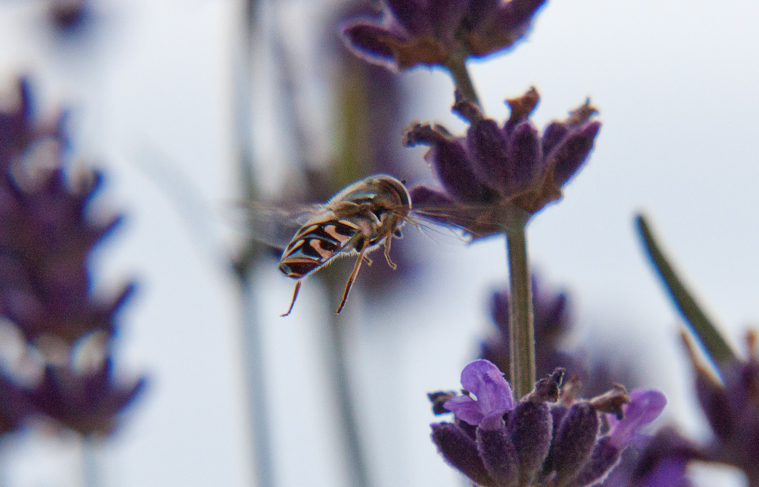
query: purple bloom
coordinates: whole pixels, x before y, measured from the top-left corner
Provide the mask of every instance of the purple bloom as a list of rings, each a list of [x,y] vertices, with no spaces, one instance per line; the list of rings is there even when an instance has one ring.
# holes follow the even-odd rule
[[[503,415],[514,408],[514,400],[510,386],[499,369],[488,360],[476,360],[465,367],[461,376],[461,385],[469,392],[475,394],[476,400],[468,394],[454,397],[443,404],[444,408],[454,413],[455,417],[471,425],[487,429],[498,429],[501,425]]]
[[[27,417],[37,412],[31,401],[24,392],[22,388],[17,385],[10,379],[0,374],[0,435],[13,431],[19,428]]]
[[[427,145],[431,147],[425,157],[432,165],[445,192],[423,187],[412,188],[411,195],[416,207],[423,212],[426,206],[448,207],[453,217],[439,217],[440,221],[466,228],[475,238],[502,232],[512,215],[507,214],[499,219],[494,210],[511,208],[530,216],[562,196],[561,189],[581,167],[591,152],[595,138],[600,128],[600,122],[588,120],[597,112],[587,103],[575,110],[565,122],[553,122],[544,130],[542,138],[528,119],[540,99],[533,87],[522,97],[510,100],[511,116],[501,128],[494,120],[485,118],[477,106],[459,97],[452,109],[471,123],[465,139],[450,134],[443,126],[416,123],[407,129],[404,142],[406,146]],[[467,220],[456,218],[457,211],[466,208]],[[478,207],[484,209],[477,215]]]
[[[40,412],[83,434],[110,432],[114,425],[115,415],[131,402],[142,388],[144,378],[123,386],[112,381],[108,342],[116,330],[116,315],[135,286],[130,282],[109,299],[98,298],[93,294],[90,256],[95,246],[110,234],[122,219],[119,215],[102,221],[94,219],[90,213],[91,201],[104,180],[100,173],[82,168],[75,175],[67,169],[64,149],[67,144],[60,118],[51,124],[39,124],[33,119],[29,84],[21,79],[18,88],[18,105],[9,111],[0,111],[0,315],[17,327],[30,347],[37,347],[47,362],[43,382],[20,391],[10,382],[0,394],[5,396],[0,413],[15,427],[23,418],[21,413]],[[70,350],[84,338],[96,332],[104,338],[101,351],[104,358],[94,373],[86,374],[77,371],[72,363],[59,361],[45,352],[44,342],[60,344],[64,357],[73,355]]]
[[[88,4],[88,0],[49,0],[50,4],[49,6],[50,14],[55,25],[63,31],[73,31],[82,26],[86,21],[88,17],[90,8]]]
[[[559,369],[550,376],[538,382],[531,393],[515,405],[510,388],[500,372],[490,361],[478,360],[467,366],[462,374],[462,384],[465,388],[464,394],[447,400],[443,406],[454,413],[455,422],[432,424],[432,438],[445,460],[477,485],[492,487],[512,487],[537,484],[580,487],[597,484],[616,465],[622,452],[634,439],[638,429],[657,418],[666,402],[660,392],[648,390],[635,390],[629,397],[622,386],[616,386],[605,394],[586,400],[574,399],[575,382],[571,382],[562,388],[563,371]],[[608,434],[601,434],[602,415],[607,415],[612,426]],[[431,398],[450,397],[450,393],[433,394]],[[476,398],[470,396],[469,391],[473,391]]]
[[[640,428],[649,424],[660,415],[667,403],[666,398],[661,392],[650,389],[634,389],[629,393],[630,403],[623,406],[624,416],[621,420],[611,416],[609,420],[611,424],[610,439],[611,444],[622,450],[634,442],[637,432]]]
[[[361,57],[372,63],[385,65],[391,69],[405,69],[418,65],[447,65],[451,58],[481,57],[510,47],[527,33],[534,16],[546,0],[384,0],[382,18],[361,18],[350,21],[342,30],[348,47]]]
[[[638,456],[636,466],[628,476],[615,485],[637,487],[688,487],[692,484],[685,475],[686,467],[691,460],[707,460],[707,456],[694,444],[680,435],[677,431],[670,427],[665,427],[658,431],[654,437],[647,441],[645,446]]]
[[[693,350],[689,349],[691,362],[696,372],[696,392],[701,406],[708,420],[714,435],[712,442],[702,450],[714,461],[718,461],[740,468],[748,476],[750,485],[757,485],[759,481],[759,360],[757,356],[756,343],[757,337],[753,332],[747,335],[748,360],[736,360],[724,366],[722,382],[718,381],[712,374],[701,365]]]
[[[132,402],[144,388],[146,379],[142,378],[128,383],[114,383],[112,375],[111,359],[105,359],[99,368],[88,373],[77,373],[70,367],[47,366],[41,383],[29,392],[29,396],[33,403],[40,411],[69,428],[84,435],[96,434],[110,434],[114,429],[116,415]]]

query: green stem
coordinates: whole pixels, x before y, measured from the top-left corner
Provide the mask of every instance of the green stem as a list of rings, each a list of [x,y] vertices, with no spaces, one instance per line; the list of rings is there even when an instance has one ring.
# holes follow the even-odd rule
[[[652,261],[677,307],[685,319],[689,329],[702,345],[710,358],[719,370],[726,364],[736,359],[735,354],[718,330],[713,321],[708,318],[691,293],[686,287],[660,248],[652,232],[646,219],[643,215],[637,215],[637,223],[643,242]]]
[[[510,333],[510,373],[511,383],[516,400],[521,399],[531,391],[535,383],[535,350],[531,278],[527,254],[526,233],[526,223],[506,233],[510,281],[509,319]]]
[[[458,55],[452,54],[446,62],[446,66],[451,74],[457,91],[469,101],[481,107],[479,99],[470,76],[466,67],[466,58],[464,54]]]

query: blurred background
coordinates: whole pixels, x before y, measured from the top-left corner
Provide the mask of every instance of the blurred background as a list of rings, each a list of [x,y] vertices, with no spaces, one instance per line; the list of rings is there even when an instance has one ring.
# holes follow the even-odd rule
[[[436,121],[461,134],[467,126],[450,112],[454,86],[444,71],[417,68],[396,76],[350,57],[338,36],[339,20],[372,7],[330,0],[1,0],[0,5],[0,93],[12,97],[19,75],[29,80],[36,117],[45,120],[64,108],[73,158],[104,170],[106,185],[94,204],[98,214],[125,213],[126,221],[91,255],[95,289],[111,289],[130,277],[138,282],[137,292],[120,311],[113,358],[117,377],[147,377],[147,386],[126,411],[114,433],[90,446],[74,435],[30,427],[4,436],[0,445],[0,485],[7,486],[374,486],[462,486],[460,476],[442,462],[428,436],[432,416],[426,392],[458,387],[461,368],[479,353],[481,341],[497,332],[490,312],[491,292],[505,288],[507,277],[503,237],[467,245],[447,231],[407,229],[391,251],[400,269],[393,274],[380,257],[360,275],[348,305],[338,319],[332,311],[351,268],[338,264],[305,283],[291,316],[284,318],[294,284],[277,270],[277,254],[249,245],[246,222],[235,206],[242,198],[287,204],[322,201],[348,182],[376,172],[387,172],[412,184],[434,181],[419,149],[401,148],[402,129],[413,120]],[[508,53],[469,63],[486,114],[500,121],[509,115],[503,101],[536,86],[543,97],[532,119],[540,128],[591,97],[604,125],[589,163],[566,188],[564,200],[538,214],[528,229],[531,260],[545,290],[567,293],[573,329],[561,346],[589,358],[614,356],[620,372],[636,375],[638,383],[663,390],[670,401],[663,418],[698,440],[710,434],[692,394],[692,374],[676,332],[680,321],[644,256],[633,226],[634,213],[645,210],[677,264],[739,351],[743,330],[758,322],[759,174],[759,62],[759,6],[756,2],[553,0],[538,15],[531,35]],[[740,473],[698,466],[693,473],[697,485],[743,485]]]

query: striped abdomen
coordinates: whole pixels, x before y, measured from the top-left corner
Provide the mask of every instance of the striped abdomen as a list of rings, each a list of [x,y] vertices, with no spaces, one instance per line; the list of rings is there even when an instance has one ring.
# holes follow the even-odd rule
[[[351,222],[344,220],[331,220],[324,222],[314,223],[305,225],[297,232],[284,251],[279,264],[279,269],[287,276],[298,280],[323,265],[338,254],[342,252],[353,250],[356,236],[360,233],[359,228]]]

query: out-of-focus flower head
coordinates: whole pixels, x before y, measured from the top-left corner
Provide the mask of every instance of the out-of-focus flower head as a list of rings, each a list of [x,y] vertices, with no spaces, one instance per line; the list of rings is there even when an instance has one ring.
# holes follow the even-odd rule
[[[89,0],[49,0],[49,9],[51,17],[56,27],[65,32],[74,31],[83,26],[86,21],[88,16]]]
[[[62,152],[66,142],[59,128],[59,123],[37,126],[31,118],[29,90],[26,81],[21,81],[19,87],[19,104],[11,112],[0,112],[0,313],[16,325],[30,343],[45,333],[57,336],[70,343],[95,330],[112,332],[114,315],[133,291],[133,283],[126,284],[113,298],[106,300],[96,299],[92,294],[88,257],[93,248],[114,230],[123,218],[116,216],[98,222],[88,215],[88,208],[103,180],[101,173],[83,170],[71,178],[65,169]]]
[[[588,400],[575,399],[572,383],[562,388],[563,370],[559,369],[548,377],[539,381],[532,392],[518,402],[514,401],[509,385],[498,368],[487,360],[476,360],[464,368],[461,380],[464,389],[462,395],[435,393],[430,396],[434,404],[454,413],[455,421],[432,424],[432,438],[445,460],[479,486],[494,487],[514,487],[533,484],[582,487],[600,482],[617,463],[621,454],[636,438],[638,430],[655,419],[665,407],[666,399],[659,391],[636,389],[629,394],[619,385],[604,394]]]
[[[90,209],[92,200],[103,179],[100,173],[83,168],[73,174],[67,167],[65,153],[66,142],[60,117],[51,123],[38,123],[33,116],[32,103],[28,81],[19,80],[17,92],[8,110],[0,110],[0,313],[24,338],[26,347],[33,347],[41,352],[45,371],[39,383],[26,386],[20,391],[8,375],[9,387],[0,387],[5,409],[0,414],[10,419],[10,426],[17,425],[26,413],[40,412],[83,434],[111,432],[116,414],[132,401],[143,387],[144,378],[128,384],[115,383],[111,375],[110,340],[116,331],[115,316],[135,286],[131,283],[126,284],[111,298],[98,298],[93,291],[89,259],[94,247],[113,231],[121,220],[120,216],[103,219],[95,218]],[[82,372],[74,364],[76,345],[93,336],[101,337],[91,342],[101,358],[92,372]]]
[[[567,296],[564,292],[552,293],[546,290],[539,280],[533,274],[532,284],[534,323],[536,350],[536,374],[540,377],[546,376],[559,367],[564,369],[569,376],[577,374],[585,376],[583,360],[566,352],[561,349],[561,342],[570,331],[571,325]],[[507,381],[510,361],[509,344],[509,294],[507,290],[500,290],[493,293],[491,300],[491,316],[497,327],[497,333],[482,342],[480,357],[493,363],[501,370],[505,371]]]
[[[360,18],[350,21],[342,30],[347,44],[356,54],[370,62],[384,65],[392,69],[405,69],[418,65],[448,65],[452,58],[482,57],[509,48],[526,34],[535,15],[546,0],[384,0],[382,17],[378,19]]]
[[[38,412],[30,399],[22,388],[13,381],[1,374],[0,375],[0,435],[13,431],[22,426],[24,420],[28,417]]]
[[[568,294],[564,291],[553,291],[534,274],[532,280],[533,309],[536,352],[536,373],[538,377],[547,376],[557,368],[563,368],[569,377],[578,376],[582,385],[583,395],[590,396],[602,394],[615,382],[620,382],[632,387],[640,383],[635,370],[635,364],[620,359],[619,354],[614,355],[607,349],[596,347],[592,350],[575,349],[568,351],[563,343],[572,331],[575,322],[571,318]],[[491,317],[496,326],[495,332],[481,343],[480,357],[493,363],[501,370],[505,371],[505,378],[509,379],[510,358],[509,315],[509,291],[505,289],[494,292],[491,298]]]
[[[431,147],[424,158],[433,166],[444,192],[423,186],[412,188],[411,196],[416,208],[423,210],[427,206],[444,209],[442,216],[431,215],[432,219],[462,227],[476,238],[504,232],[497,213],[498,209],[515,208],[529,216],[562,196],[562,188],[577,173],[589,156],[601,123],[589,120],[597,111],[587,102],[572,112],[566,121],[549,123],[541,136],[528,118],[540,99],[537,92],[533,87],[521,97],[507,101],[511,109],[511,116],[502,127],[494,120],[485,117],[476,105],[458,96],[453,110],[471,123],[465,138],[453,136],[441,125],[414,123],[406,130],[405,146],[426,145]],[[477,207],[484,208],[477,213]]]
[[[696,373],[696,391],[699,401],[714,434],[713,442],[702,449],[712,461],[717,461],[740,468],[752,482],[759,481],[759,359],[756,348],[757,335],[751,331],[747,336],[748,359],[744,360],[737,359],[722,368],[722,382],[715,378],[699,361],[687,340],[691,361]]]
[[[112,375],[112,366],[110,358],[106,358],[96,370],[82,372],[76,372],[67,366],[47,365],[41,383],[28,393],[30,398],[39,411],[54,419],[63,425],[84,435],[98,434],[103,435],[111,433],[116,425],[116,415],[135,399],[145,385],[145,379],[141,378],[130,383],[116,383]]]
[[[706,456],[690,441],[684,438],[674,429],[670,427],[664,427],[657,432],[655,436],[646,440],[645,447],[637,456],[634,469],[625,477],[618,479],[616,484],[605,483],[603,487],[690,487],[692,484],[685,474],[688,463],[692,460],[707,460]]]

